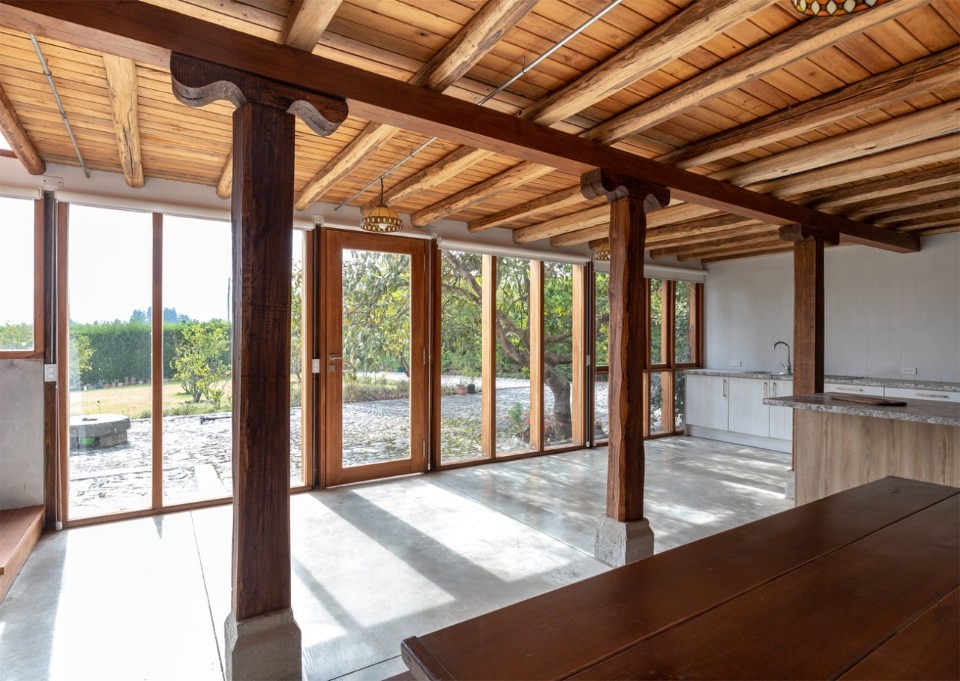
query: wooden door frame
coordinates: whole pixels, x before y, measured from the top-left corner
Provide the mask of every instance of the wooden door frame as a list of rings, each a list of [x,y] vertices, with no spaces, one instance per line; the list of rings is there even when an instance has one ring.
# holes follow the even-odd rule
[[[323,486],[345,484],[426,471],[429,458],[430,428],[430,412],[428,340],[429,334],[428,266],[429,244],[427,240],[332,229],[322,229],[321,299],[319,303],[322,331],[320,342],[320,383],[322,395],[318,412],[319,426],[317,433],[320,446],[320,469],[323,473]],[[342,252],[344,248],[410,255],[411,259],[411,374],[410,378],[411,458],[346,468],[341,468],[342,444],[342,413],[339,395],[333,395],[340,383],[328,379],[329,356],[342,354],[340,335],[342,331],[340,316],[342,276]]]

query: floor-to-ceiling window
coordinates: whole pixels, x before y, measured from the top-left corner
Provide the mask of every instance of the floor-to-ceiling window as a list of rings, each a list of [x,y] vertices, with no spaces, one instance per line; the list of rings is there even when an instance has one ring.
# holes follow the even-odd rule
[[[0,356],[12,358],[33,356],[42,352],[40,337],[42,327],[40,275],[41,271],[42,235],[42,221],[38,216],[39,202],[27,199],[0,196],[0,212],[3,216],[0,232],[3,247],[0,252]]]
[[[701,347],[702,284],[662,277],[646,278],[647,344],[644,377],[644,431],[647,436],[671,435],[684,432],[684,369],[700,366],[702,360]],[[607,402],[609,323],[609,273],[599,271],[594,274],[594,351],[596,362],[594,373],[594,441],[605,441],[608,435]]]
[[[474,460],[537,453],[553,448],[584,444],[584,379],[586,366],[584,321],[586,288],[583,264],[441,249],[438,256],[439,316],[439,376],[435,384],[439,392],[439,464],[445,465]]]
[[[63,379],[69,387],[63,403],[62,489],[67,521],[228,499],[232,493],[232,321],[234,301],[231,225],[226,221],[71,204],[59,231],[62,259],[59,298]],[[307,325],[302,303],[309,293],[303,289],[304,237],[296,231],[293,240],[291,388],[291,486],[304,486],[306,444],[301,436],[306,378],[304,344]]]

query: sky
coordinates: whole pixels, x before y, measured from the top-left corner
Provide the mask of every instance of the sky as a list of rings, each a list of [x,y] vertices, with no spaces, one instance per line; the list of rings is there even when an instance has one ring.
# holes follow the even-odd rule
[[[151,305],[152,253],[152,217],[150,213],[74,205],[70,207],[68,250],[68,280],[70,320],[79,323],[120,320],[127,321],[135,310],[147,310]],[[163,307],[170,308],[195,320],[224,319],[228,318],[228,299],[232,265],[230,222],[164,215]],[[32,321],[32,272],[31,247],[33,214],[32,201],[0,198],[0,241],[4,246],[0,253],[0,324]],[[302,233],[294,230],[294,252],[302,250]]]

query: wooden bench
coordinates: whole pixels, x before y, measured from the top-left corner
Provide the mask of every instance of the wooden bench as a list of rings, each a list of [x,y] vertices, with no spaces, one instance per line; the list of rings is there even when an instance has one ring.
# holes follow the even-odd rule
[[[471,679],[806,678],[869,677],[956,678],[960,673],[960,638],[957,634],[957,593],[960,576],[960,489],[898,478],[886,478],[699,541],[402,643],[402,657],[417,679]]]
[[[22,567],[42,534],[44,510],[42,505],[4,510],[0,510],[0,602],[4,598]]]

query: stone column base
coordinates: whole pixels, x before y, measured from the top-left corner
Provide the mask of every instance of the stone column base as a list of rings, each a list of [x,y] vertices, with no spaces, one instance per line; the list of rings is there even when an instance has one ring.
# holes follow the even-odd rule
[[[614,568],[654,555],[654,534],[646,518],[634,521],[621,522],[604,515],[598,528],[595,543],[595,558]]]
[[[795,471],[791,471],[786,483],[785,488],[785,500],[796,500],[796,476]]]
[[[301,633],[290,608],[257,617],[237,622],[232,611],[225,621],[225,646],[226,680],[231,681],[272,679],[288,681],[302,681]]]

